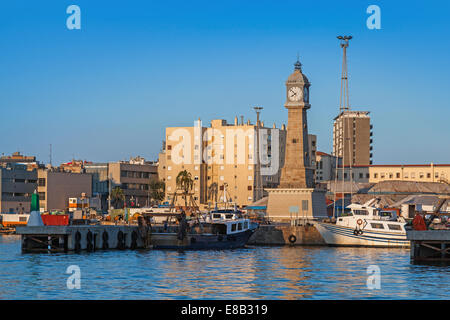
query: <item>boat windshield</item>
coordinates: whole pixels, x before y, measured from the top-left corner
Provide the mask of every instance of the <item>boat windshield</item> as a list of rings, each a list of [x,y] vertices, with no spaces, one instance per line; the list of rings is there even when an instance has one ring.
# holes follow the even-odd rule
[[[354,212],[353,213],[356,215],[369,215],[368,211],[363,209],[356,209],[352,211]]]

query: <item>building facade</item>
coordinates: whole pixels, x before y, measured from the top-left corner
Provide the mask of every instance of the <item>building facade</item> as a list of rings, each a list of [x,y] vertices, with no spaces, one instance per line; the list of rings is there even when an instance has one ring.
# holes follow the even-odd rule
[[[450,164],[435,164],[432,163],[428,164],[424,164],[392,165],[373,165],[369,166],[369,182],[375,183],[388,180],[412,181],[427,182],[438,182],[450,184]]]
[[[365,111],[343,111],[334,119],[333,132],[333,155],[342,158],[344,166],[350,165],[354,166],[361,165],[372,165],[373,136],[372,129],[373,127],[370,122],[369,112]]]
[[[99,197],[101,205],[101,210],[105,212],[108,210],[109,183],[108,172],[108,163],[94,163],[91,162],[84,164],[84,172],[92,175],[92,191],[93,197]]]
[[[112,162],[108,163],[108,174],[111,181],[111,189],[117,186],[122,189],[125,197],[125,204],[129,207],[135,206],[136,207],[140,207],[149,206],[150,202],[150,184],[152,180],[158,179],[158,165],[153,162],[149,162],[140,157],[130,159],[130,161],[126,161]]]
[[[5,162],[0,165],[0,213],[30,213],[31,195],[37,188],[37,173],[36,169],[28,170],[26,165],[12,162]]]
[[[160,154],[159,165],[160,178],[166,182],[166,201],[171,202],[177,189],[176,178],[179,173],[184,170],[190,172],[194,181],[192,196],[196,204],[211,205],[218,202],[232,202],[242,206],[248,205],[256,200],[257,189],[256,168],[258,162],[255,155],[256,136],[257,126],[249,121],[244,122],[242,117],[239,123],[237,116],[233,124],[221,119],[212,120],[210,127],[204,127],[199,119],[192,127],[166,127],[165,151]],[[284,158],[286,130],[282,129],[265,127],[263,122],[260,122],[260,161],[262,184],[260,188],[279,184],[280,174]],[[184,205],[184,200],[178,198],[176,205]]]
[[[74,173],[57,170],[53,168],[42,168],[37,171],[38,181],[38,185],[37,189],[39,194],[40,206],[41,211],[66,211],[69,206],[69,198],[77,198],[85,194],[86,197],[92,197],[92,175],[85,173]]]

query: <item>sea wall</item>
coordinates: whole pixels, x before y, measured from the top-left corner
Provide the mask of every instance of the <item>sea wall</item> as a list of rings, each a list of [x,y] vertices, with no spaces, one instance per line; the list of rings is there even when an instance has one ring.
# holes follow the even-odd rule
[[[324,240],[316,228],[312,225],[293,226],[286,224],[275,224],[273,225],[261,225],[251,237],[248,244],[255,245],[326,245]]]

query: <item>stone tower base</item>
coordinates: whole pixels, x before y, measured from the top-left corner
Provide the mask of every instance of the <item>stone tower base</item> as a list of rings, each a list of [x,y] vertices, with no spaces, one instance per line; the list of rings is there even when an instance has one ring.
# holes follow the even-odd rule
[[[301,219],[305,218],[309,219],[318,218],[323,218],[327,217],[326,203],[325,198],[326,191],[312,188],[279,188],[275,189],[266,189],[268,192],[267,217],[273,221],[282,222],[289,222],[294,219]]]

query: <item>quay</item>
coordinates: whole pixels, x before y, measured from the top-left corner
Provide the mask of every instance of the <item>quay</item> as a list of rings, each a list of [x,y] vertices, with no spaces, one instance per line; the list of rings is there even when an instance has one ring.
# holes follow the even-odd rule
[[[407,238],[411,243],[411,260],[414,262],[450,262],[450,230],[406,230]]]
[[[253,245],[310,245],[325,246],[327,245],[315,226],[308,223],[301,225],[292,225],[285,223],[286,224],[278,223],[280,224],[260,225],[250,239],[248,244]]]
[[[145,236],[139,226],[135,225],[69,225],[67,226],[26,226],[16,228],[16,233],[22,237],[22,252],[26,253],[37,252],[48,252],[50,253],[75,251],[73,252],[102,250],[113,249],[137,249],[146,247]]]

